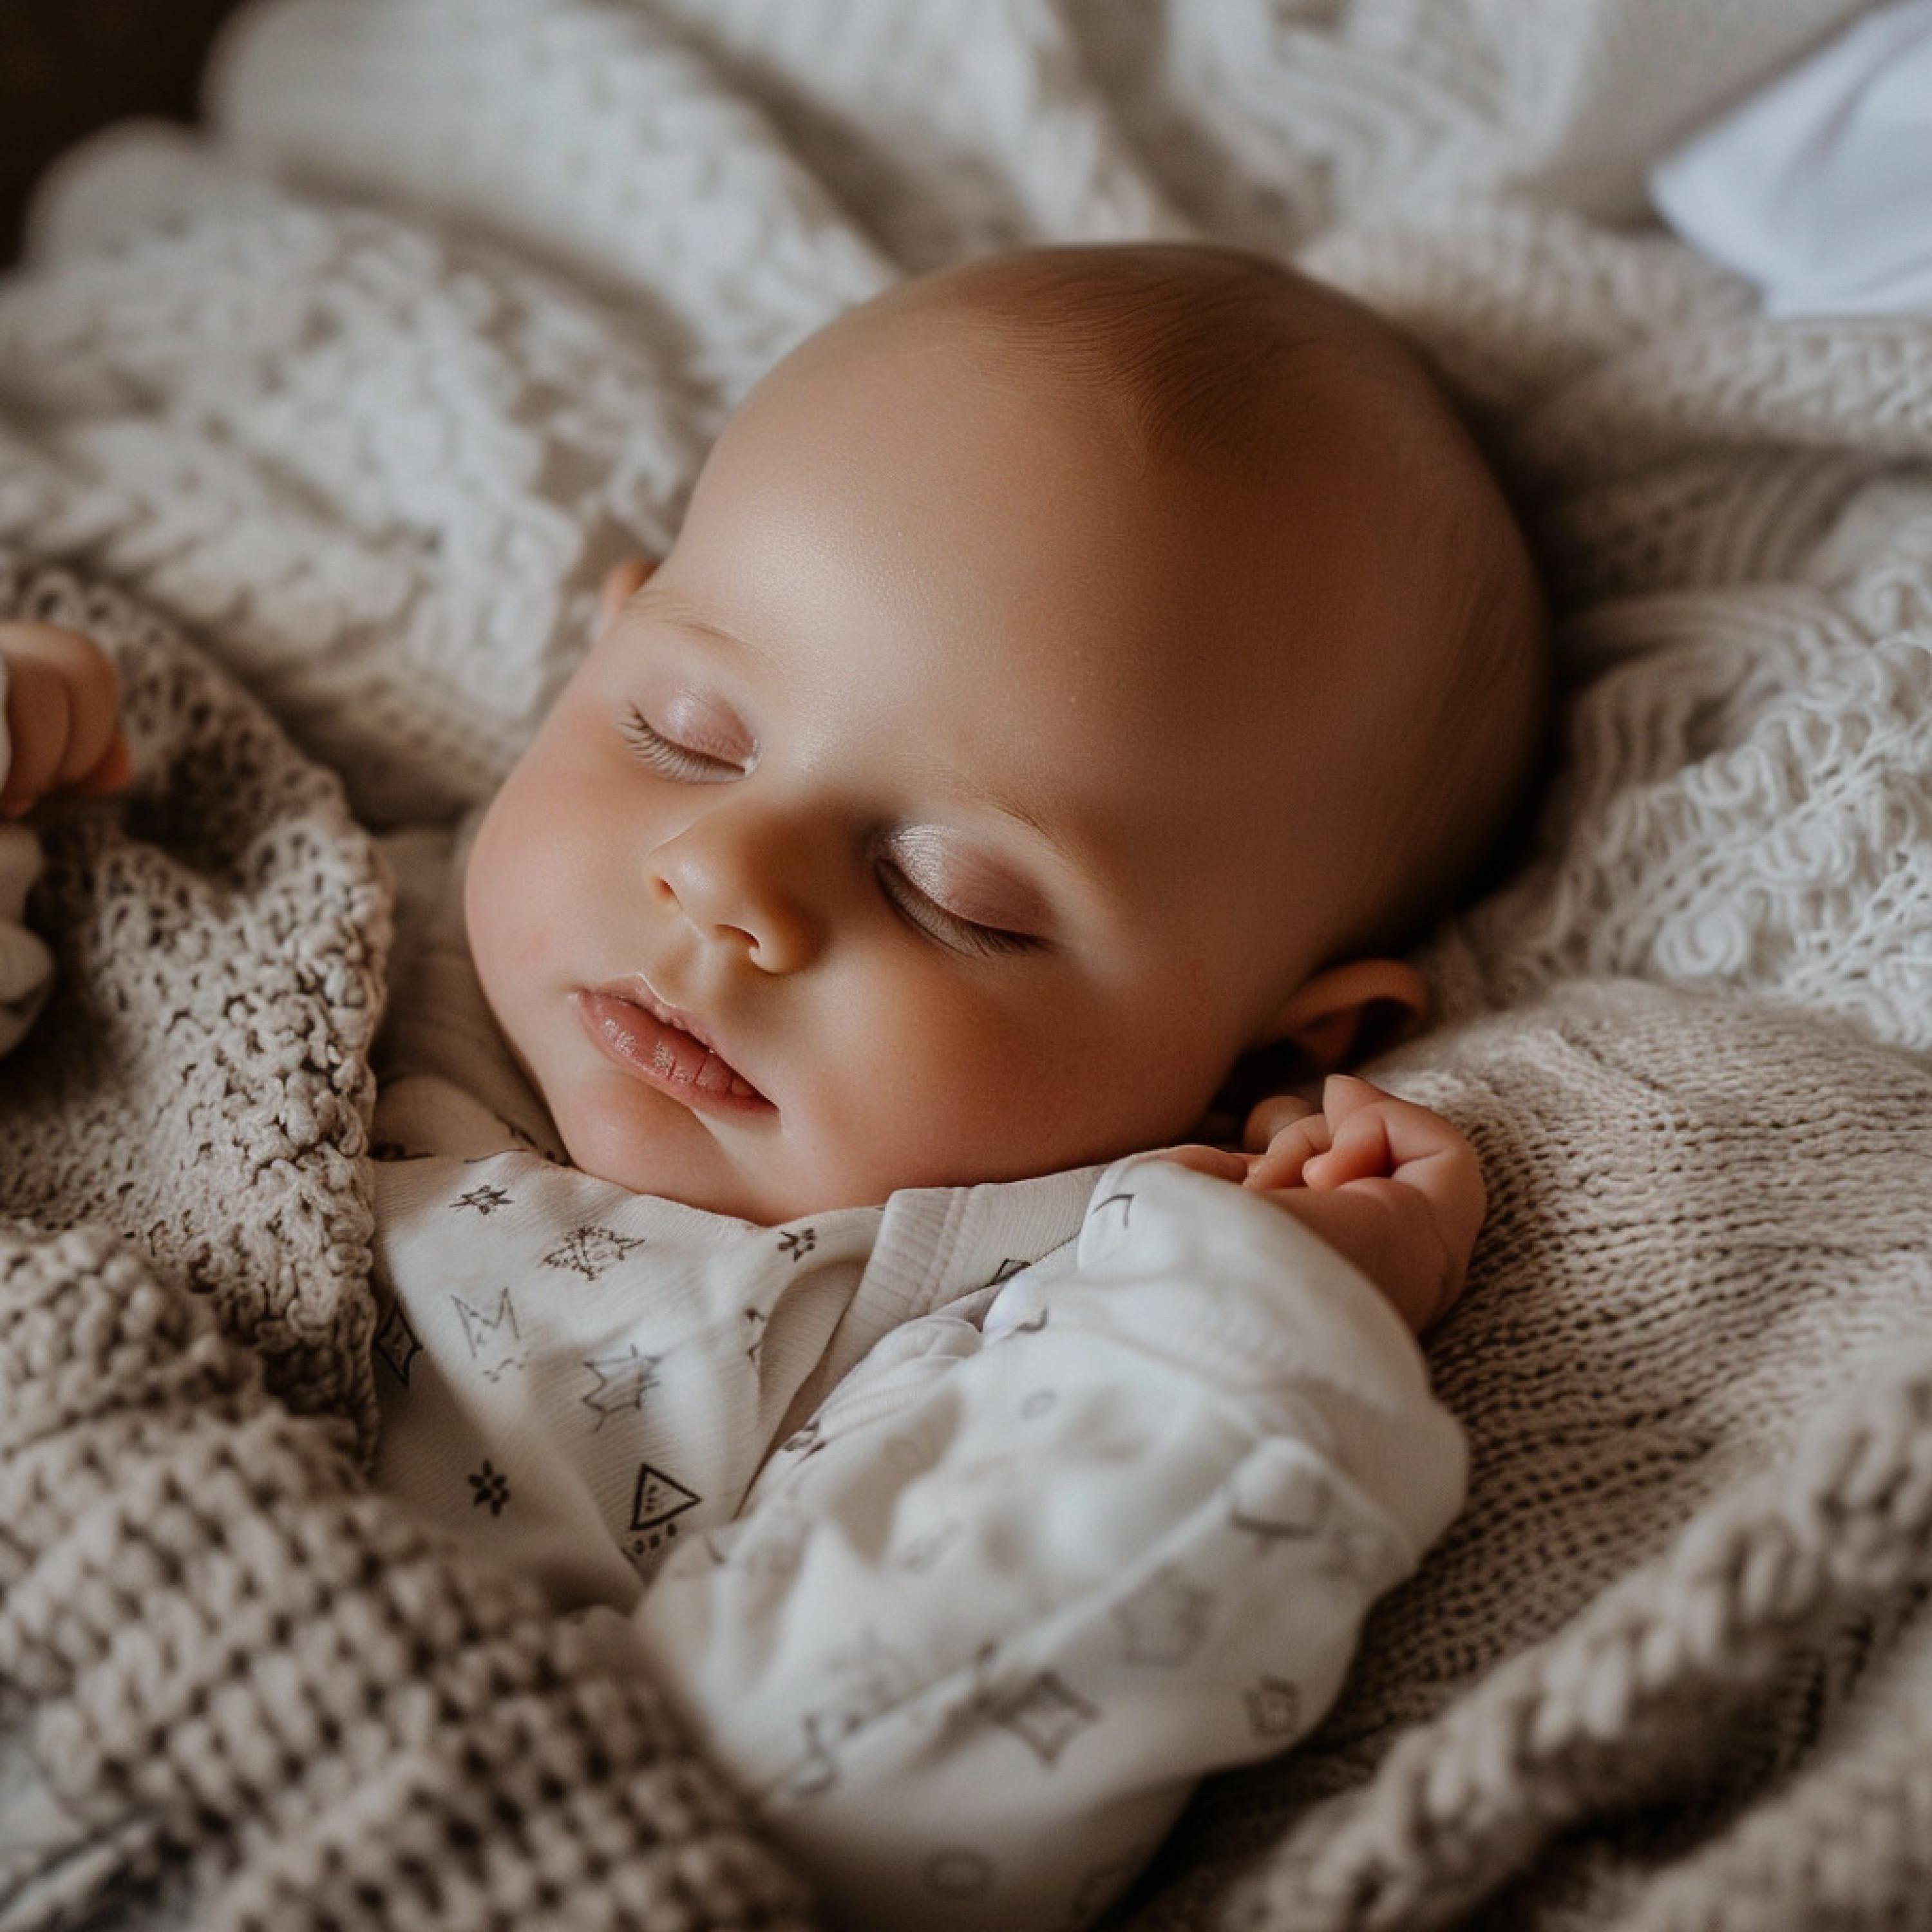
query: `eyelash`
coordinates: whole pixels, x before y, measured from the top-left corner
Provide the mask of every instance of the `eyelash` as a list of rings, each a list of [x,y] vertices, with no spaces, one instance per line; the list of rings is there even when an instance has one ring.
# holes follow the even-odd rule
[[[692,750],[662,736],[634,705],[630,706],[620,726],[623,734],[643,760],[663,776],[687,782],[722,782],[743,776],[741,768],[724,760]]]
[[[1017,953],[1036,950],[1045,944],[1039,937],[984,925],[963,919],[932,901],[897,868],[881,860],[874,868],[882,890],[896,911],[914,928],[954,949],[976,956]]]
[[[883,860],[875,865],[875,874],[889,904],[909,926],[938,942],[973,956],[1015,954],[1039,949],[1045,942],[1037,936],[980,924],[952,914],[920,890],[902,870]],[[722,782],[743,776],[740,767],[668,740],[632,705],[620,723],[622,734],[645,764],[664,777],[686,782]]]

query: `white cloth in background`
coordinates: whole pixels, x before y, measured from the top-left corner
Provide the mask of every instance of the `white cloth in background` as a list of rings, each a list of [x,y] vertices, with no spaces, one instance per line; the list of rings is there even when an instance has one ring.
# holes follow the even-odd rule
[[[1932,0],[1900,0],[1862,19],[1668,156],[1651,175],[1652,198],[1665,218],[1692,245],[1761,285],[1767,312],[1776,316],[1932,312]]]
[[[52,959],[44,941],[22,922],[26,897],[42,871],[43,856],[38,838],[31,830],[17,823],[0,821],[0,1056],[10,1052],[30,1028],[51,987]],[[11,745],[6,714],[8,683],[6,660],[0,655],[0,786],[10,769]]]
[[[1459,1427],[1431,1396],[1417,1346],[1372,1285],[1287,1214],[1240,1190],[1145,1156],[1026,1182],[902,1191],[886,1203],[761,1227],[625,1190],[544,1156],[550,1129],[495,1036],[461,940],[460,869],[468,832],[392,838],[400,922],[376,1115],[381,1485],[544,1583],[560,1608],[592,1610],[614,1645],[643,1650],[691,1726],[754,1802],[847,1925],[1072,1928],[1094,1918],[1149,1857],[1202,1775],[1292,1744],[1333,1702],[1370,1604],[1411,1570],[1461,1504],[1465,1452]],[[500,1116],[437,1065],[496,1096]]]

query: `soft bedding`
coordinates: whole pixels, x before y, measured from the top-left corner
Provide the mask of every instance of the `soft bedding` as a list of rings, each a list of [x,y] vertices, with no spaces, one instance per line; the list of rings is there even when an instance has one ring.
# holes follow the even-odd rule
[[[217,63],[206,136],[130,128],[70,157],[38,202],[32,267],[0,290],[0,609],[87,623],[122,662],[138,776],[130,796],[46,814],[46,874],[28,904],[58,967],[51,1001],[0,1082],[0,1717],[38,1796],[0,1811],[0,1925],[808,1927],[811,1902],[643,1685],[614,1678],[518,1583],[470,1564],[370,1492],[368,1046],[383,993],[392,890],[364,827],[448,819],[490,788],[574,659],[605,565],[666,538],[722,413],[776,353],[894,276],[997,243],[1198,235],[1288,254],[1378,304],[1422,340],[1469,408],[1532,518],[1557,603],[1564,707],[1549,796],[1495,886],[1423,948],[1441,1022],[1376,1071],[1472,1136],[1493,1202],[1466,1297],[1432,1351],[1438,1389],[1471,1432],[1471,1504],[1420,1574],[1372,1618],[1351,1685],[1316,1737],[1285,1760],[1210,1785],[1114,1922],[1156,1928],[1886,1925],[1932,1913],[1932,325],[1908,317],[1766,320],[1751,290],[1642,221],[1643,170],[1672,139],[1858,10],[1844,0],[1467,3],[932,0],[257,0]]]

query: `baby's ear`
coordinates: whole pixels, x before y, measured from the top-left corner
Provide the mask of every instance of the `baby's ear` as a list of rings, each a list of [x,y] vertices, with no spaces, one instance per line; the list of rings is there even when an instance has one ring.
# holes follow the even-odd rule
[[[657,560],[634,555],[612,566],[603,579],[599,593],[596,628],[600,636],[625,604],[650,578],[657,566]]]
[[[1326,968],[1306,980],[1278,1012],[1262,1043],[1292,1047],[1310,1071],[1320,1075],[1342,1068],[1373,1046],[1384,1046],[1414,1031],[1426,1020],[1430,1004],[1427,986],[1419,973],[1403,962],[1389,958],[1368,958]]]

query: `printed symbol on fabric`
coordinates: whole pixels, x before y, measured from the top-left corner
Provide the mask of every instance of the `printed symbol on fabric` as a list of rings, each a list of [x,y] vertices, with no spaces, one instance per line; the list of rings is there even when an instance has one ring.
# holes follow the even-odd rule
[[[1023,1270],[1030,1264],[1024,1258],[1009,1257],[1002,1259],[991,1279],[988,1285],[998,1286],[1006,1282]]]
[[[1114,1607],[1114,1615],[1123,1633],[1124,1658],[1130,1664],[1177,1668],[1192,1658],[1206,1633],[1214,1598],[1211,1592],[1190,1582],[1178,1565],[1164,1564],[1133,1594]]]
[[[1050,1412],[1058,1401],[1057,1392],[1048,1389],[1039,1389],[1030,1392],[1020,1402],[1018,1413],[1023,1420],[1036,1420]]]
[[[906,1574],[920,1575],[928,1573],[962,1532],[962,1525],[956,1520],[910,1538],[892,1559],[892,1567]]]
[[[1244,1470],[1229,1484],[1230,1520],[1234,1528],[1256,1539],[1256,1553],[1264,1556],[1288,1543],[1305,1540],[1318,1533],[1326,1521],[1332,1499],[1329,1485],[1322,1476],[1298,1464],[1285,1472],[1264,1472],[1258,1479]]]
[[[508,1288],[502,1289],[492,1312],[486,1312],[454,1294],[451,1298],[459,1316],[474,1364],[486,1379],[494,1382],[508,1370],[524,1366],[520,1328]]]
[[[1075,1736],[1100,1719],[1100,1712],[1068,1687],[1054,1671],[1036,1674],[1020,1691],[996,1702],[988,1714],[993,1721],[1012,1731],[1034,1752],[1042,1765],[1052,1768]]]
[[[656,1368],[661,1358],[644,1353],[632,1344],[622,1352],[584,1360],[582,1366],[596,1378],[596,1385],[579,1399],[597,1415],[593,1430],[598,1432],[611,1414],[642,1409],[646,1394],[656,1384]]]
[[[997,1870],[992,1861],[984,1854],[968,1848],[954,1847],[934,1854],[926,1860],[922,1870],[925,1883],[932,1892],[946,1898],[968,1899],[983,1896],[993,1888]]]
[[[821,1795],[837,1784],[838,1773],[836,1761],[819,1735],[818,1714],[808,1713],[801,1721],[806,1748],[801,1760],[783,1781],[787,1794],[796,1798],[806,1798]]]
[[[629,1530],[633,1538],[629,1553],[639,1557],[658,1549],[664,1540],[676,1537],[676,1519],[701,1502],[700,1496],[646,1462],[640,1465],[634,1491]]]
[[[506,1474],[496,1470],[489,1460],[485,1459],[479,1472],[470,1474],[466,1478],[472,1490],[472,1507],[488,1507],[493,1518],[498,1517],[511,1500],[512,1492]]]
[[[392,1301],[374,1338],[374,1351],[404,1387],[410,1385],[411,1364],[416,1354],[421,1352],[422,1346],[408,1322],[400,1301]]]
[[[862,1627],[849,1646],[826,1655],[824,1669],[835,1687],[832,1697],[815,1712],[820,1734],[835,1742],[853,1735],[897,1706],[916,1689],[916,1675],[909,1658],[879,1638],[874,1628]]]
[[[779,1235],[778,1244],[780,1250],[795,1264],[816,1247],[815,1228],[808,1226],[802,1228],[788,1230]]]
[[[1131,1190],[1114,1193],[1093,1205],[1087,1217],[1089,1221],[1097,1220],[1111,1209],[1118,1209],[1120,1225],[1124,1229],[1130,1224],[1132,1206],[1136,1197]]]
[[[746,1359],[756,1366],[759,1359],[767,1317],[764,1311],[753,1308],[746,1308],[742,1312],[748,1326],[747,1332],[750,1338],[745,1351]]]
[[[1243,1694],[1250,1729],[1257,1740],[1290,1739],[1298,1732],[1300,1725],[1300,1692],[1294,1682],[1265,1675]]]
[[[623,1260],[632,1250],[645,1244],[644,1238],[628,1237],[602,1226],[589,1226],[574,1231],[542,1258],[544,1266],[576,1272],[587,1280],[596,1280],[610,1266]]]
[[[1385,1541],[1381,1532],[1370,1525],[1339,1520],[1333,1526],[1324,1541],[1317,1572],[1324,1577],[1339,1577],[1373,1589],[1379,1587],[1385,1562]]]
[[[500,1209],[511,1204],[511,1196],[492,1184],[483,1184],[472,1189],[448,1203],[452,1208],[472,1208],[481,1216],[485,1218]]]
[[[781,1446],[782,1450],[802,1459],[816,1454],[827,1445],[820,1418],[814,1417],[783,1442]]]

